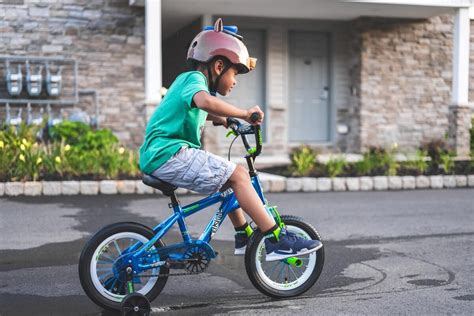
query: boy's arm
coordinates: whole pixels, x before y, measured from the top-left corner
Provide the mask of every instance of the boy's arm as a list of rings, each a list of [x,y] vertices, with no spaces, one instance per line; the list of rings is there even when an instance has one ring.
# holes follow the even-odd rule
[[[220,124],[224,125],[224,127],[228,127],[226,125],[227,122],[225,117],[215,115],[211,114],[208,114],[207,119],[208,121],[212,121],[213,123]]]
[[[264,114],[258,106],[255,106],[247,110],[241,109],[215,97],[204,91],[201,91],[196,93],[193,97],[193,101],[197,107],[215,116],[232,117],[240,118],[252,124],[261,124]],[[257,122],[252,122],[249,117],[255,112],[260,113],[261,120]]]

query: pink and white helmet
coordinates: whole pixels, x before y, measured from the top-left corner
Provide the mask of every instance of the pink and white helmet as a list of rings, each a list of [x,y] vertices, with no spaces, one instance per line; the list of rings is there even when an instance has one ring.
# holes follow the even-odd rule
[[[223,23],[221,17],[215,22],[214,29],[201,31],[192,41],[187,54],[187,62],[196,61],[205,63],[217,56],[224,56],[233,64],[237,66],[240,74],[248,73],[249,71],[254,69],[256,65],[256,59],[249,56],[247,48],[241,40],[224,29]]]

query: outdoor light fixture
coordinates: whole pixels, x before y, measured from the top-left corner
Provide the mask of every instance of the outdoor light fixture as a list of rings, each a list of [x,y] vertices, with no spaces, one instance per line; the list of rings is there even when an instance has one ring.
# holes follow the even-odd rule
[[[33,72],[30,68],[29,62],[27,60],[26,62],[26,66],[27,74],[26,78],[27,84],[27,89],[29,96],[36,97],[40,95],[41,94],[42,86],[42,70],[43,66],[41,65],[36,66],[35,68],[36,72],[32,73]]]
[[[51,70],[49,64],[46,64],[46,82],[47,92],[49,96],[56,97],[60,95],[61,91],[61,86],[62,78],[61,74],[62,68],[63,67],[59,66],[57,71],[55,74],[51,74]]]
[[[22,90],[22,77],[21,66],[19,63],[17,66],[17,72],[13,73],[10,67],[10,63],[6,60],[6,74],[5,79],[7,87],[7,90],[10,96],[19,96]]]
[[[340,134],[345,135],[349,133],[349,126],[345,124],[337,124],[337,132]]]

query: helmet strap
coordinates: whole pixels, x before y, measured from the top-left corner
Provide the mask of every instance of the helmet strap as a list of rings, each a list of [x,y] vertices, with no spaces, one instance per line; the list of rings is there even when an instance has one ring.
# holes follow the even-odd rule
[[[210,63],[207,63],[207,69],[209,80],[209,89],[210,93],[212,96],[216,96],[219,82],[222,76],[232,67],[231,63],[224,60],[225,65],[221,73],[214,79],[213,81],[211,68],[210,64],[212,64],[212,60]]]

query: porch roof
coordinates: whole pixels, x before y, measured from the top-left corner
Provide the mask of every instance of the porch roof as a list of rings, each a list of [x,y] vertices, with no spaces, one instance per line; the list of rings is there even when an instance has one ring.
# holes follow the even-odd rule
[[[362,16],[401,18],[426,18],[445,13],[453,12],[453,8],[474,6],[474,0],[341,0],[295,0],[291,1],[285,0],[201,0],[197,2],[193,0],[162,0],[162,12],[163,34],[164,38],[203,15],[251,16],[273,18],[315,19],[330,20],[352,20]]]

